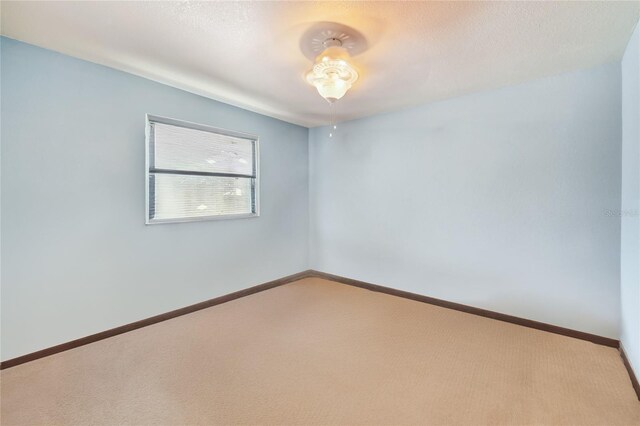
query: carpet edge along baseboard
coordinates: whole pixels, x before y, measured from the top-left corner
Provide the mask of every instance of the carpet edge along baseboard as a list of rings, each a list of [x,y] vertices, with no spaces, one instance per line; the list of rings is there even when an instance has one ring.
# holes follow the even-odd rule
[[[342,283],[353,286],[412,300],[472,314],[549,332],[588,341],[601,345],[617,348],[619,347],[619,340],[554,325],[537,321],[514,316],[498,312],[431,297],[357,280],[327,273],[312,270],[308,273],[312,276]]]
[[[618,340],[523,318],[461,304],[379,285],[314,270],[307,270],[241,290],[188,306],[101,332],[0,362],[0,369],[5,369],[115,336],[121,334],[227,302],[296,281],[304,278],[315,277],[390,295],[425,303],[523,326],[578,339],[589,341],[593,343],[620,349],[622,359],[631,379],[634,388],[640,400],[640,388],[637,380],[620,345]]]
[[[442,307],[497,320],[582,340],[588,341],[593,343],[618,349],[624,365],[628,373],[633,388],[639,401],[640,399],[640,385],[634,371],[629,362],[619,340],[536,321],[488,310],[409,292],[353,279],[314,270],[309,270],[309,275],[314,277],[321,278],[373,291]]]
[[[310,271],[304,271],[267,282],[208,300],[174,310],[100,332],[40,350],[20,356],[0,362],[0,370],[16,366],[28,362],[112,337],[164,321],[211,307],[240,298],[296,281],[311,276]]]
[[[624,365],[627,371],[633,387],[639,400],[640,400],[640,382],[639,382],[623,348],[622,344],[620,344],[619,351]]]

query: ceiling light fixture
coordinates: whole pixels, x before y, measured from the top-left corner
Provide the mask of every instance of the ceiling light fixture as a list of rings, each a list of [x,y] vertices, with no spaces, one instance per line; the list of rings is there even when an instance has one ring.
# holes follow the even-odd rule
[[[330,103],[332,103],[342,98],[358,78],[358,74],[354,67],[349,63],[350,57],[349,53],[342,45],[342,41],[337,38],[330,38],[324,41],[325,50],[316,58],[315,63],[311,71],[308,72],[306,78],[308,83],[316,87],[319,94]]]
[[[346,93],[358,79],[358,74],[354,67],[349,63],[350,55],[346,48],[344,47],[341,39],[336,37],[329,37],[322,44],[324,48],[321,54],[316,57],[315,62],[311,70],[307,73],[306,78],[307,82],[315,87],[320,95],[329,102],[330,108],[330,125],[332,129],[329,134],[329,137],[333,137],[333,132],[337,127],[335,123],[335,117],[333,103],[343,97]]]

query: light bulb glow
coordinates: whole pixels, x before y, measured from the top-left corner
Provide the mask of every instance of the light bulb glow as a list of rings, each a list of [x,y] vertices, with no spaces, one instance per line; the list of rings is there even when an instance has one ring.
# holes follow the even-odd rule
[[[307,82],[316,87],[319,94],[329,102],[334,102],[344,96],[358,78],[358,72],[348,63],[349,54],[344,48],[337,46],[332,46],[324,50],[317,58],[312,70],[306,76]]]

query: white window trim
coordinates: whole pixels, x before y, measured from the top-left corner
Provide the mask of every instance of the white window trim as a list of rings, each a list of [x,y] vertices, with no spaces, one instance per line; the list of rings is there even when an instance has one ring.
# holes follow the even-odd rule
[[[148,225],[172,223],[196,222],[207,221],[251,218],[260,216],[260,192],[259,139],[257,136],[249,134],[186,121],[169,118],[150,114],[146,114],[145,135],[145,224]],[[152,122],[182,127],[230,136],[247,139],[254,141],[255,151],[255,156],[254,161],[256,174],[254,187],[255,207],[255,212],[243,214],[219,215],[213,216],[170,219],[152,219],[149,217],[150,207],[149,203],[150,199],[149,188],[150,152],[151,124]]]

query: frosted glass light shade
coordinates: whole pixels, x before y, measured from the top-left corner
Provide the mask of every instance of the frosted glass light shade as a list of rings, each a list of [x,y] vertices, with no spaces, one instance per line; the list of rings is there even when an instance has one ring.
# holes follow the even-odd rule
[[[329,102],[334,102],[344,96],[358,78],[358,72],[347,62],[350,58],[349,54],[344,48],[337,46],[327,47],[317,58],[312,70],[308,72],[306,78],[309,83],[316,87],[319,94]]]

